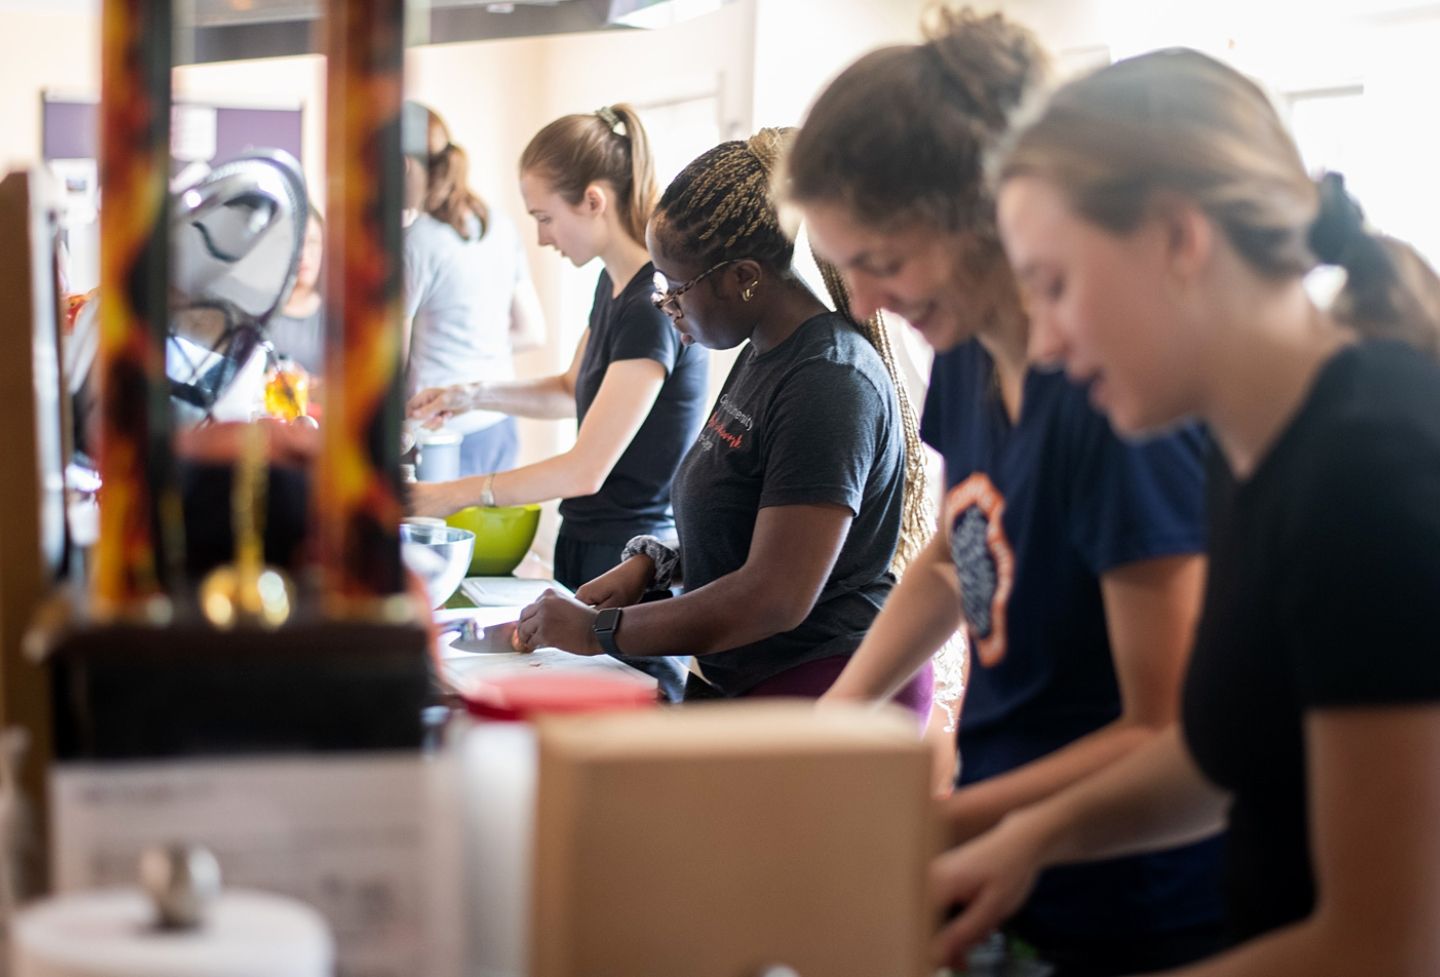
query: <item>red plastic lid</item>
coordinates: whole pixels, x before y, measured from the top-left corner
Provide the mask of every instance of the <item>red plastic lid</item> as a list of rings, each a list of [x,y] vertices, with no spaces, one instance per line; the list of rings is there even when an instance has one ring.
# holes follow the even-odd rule
[[[656,690],[647,683],[622,678],[599,675],[568,675],[551,673],[502,675],[472,682],[461,692],[469,714],[489,720],[523,721],[542,715],[575,714],[641,708],[656,705]]]

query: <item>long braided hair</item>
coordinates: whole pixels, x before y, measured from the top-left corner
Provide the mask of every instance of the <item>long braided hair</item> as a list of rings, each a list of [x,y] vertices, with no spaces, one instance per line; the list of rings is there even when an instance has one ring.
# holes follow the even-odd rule
[[[657,209],[672,232],[677,251],[705,267],[732,259],[749,258],[776,268],[789,269],[794,255],[795,241],[786,233],[777,210],[771,183],[795,129],[765,128],[748,139],[724,142],[696,158],[667,188]],[[933,516],[927,484],[924,449],[919,435],[917,413],[898,371],[888,333],[879,314],[860,322],[851,313],[848,294],[838,269],[816,256],[815,260],[835,309],[853,322],[877,350],[892,381],[899,402],[905,446],[905,482],[900,538],[891,568],[898,575],[918,553],[933,531]]]

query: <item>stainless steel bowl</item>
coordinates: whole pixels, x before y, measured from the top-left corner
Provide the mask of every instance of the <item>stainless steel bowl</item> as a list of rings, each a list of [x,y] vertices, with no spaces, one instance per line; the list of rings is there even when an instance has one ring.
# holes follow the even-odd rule
[[[433,607],[440,607],[452,596],[464,578],[470,564],[475,540],[474,532],[442,525],[402,523],[400,530],[402,557],[408,568],[422,579]]]

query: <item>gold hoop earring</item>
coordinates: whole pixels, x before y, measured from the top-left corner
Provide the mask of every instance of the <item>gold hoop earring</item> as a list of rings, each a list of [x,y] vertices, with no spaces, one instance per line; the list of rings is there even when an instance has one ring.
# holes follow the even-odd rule
[[[756,283],[752,283],[743,288],[741,295],[743,302],[748,302],[752,300],[756,286]]]

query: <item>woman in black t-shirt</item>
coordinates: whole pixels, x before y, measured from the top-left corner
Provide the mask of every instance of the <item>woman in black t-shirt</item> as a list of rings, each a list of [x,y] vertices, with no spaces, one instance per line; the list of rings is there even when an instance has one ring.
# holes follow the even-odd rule
[[[649,141],[632,107],[619,103],[588,114],[564,116],[543,128],[530,142],[520,160],[520,188],[528,210],[537,223],[540,245],[552,247],[578,267],[598,257],[603,264],[588,325],[566,373],[529,380],[472,383],[422,391],[409,401],[408,414],[434,427],[451,415],[473,410],[491,410],[535,418],[577,417],[578,429],[575,445],[559,455],[515,469],[410,487],[410,510],[417,515],[447,515],[471,505],[502,506],[562,499],[553,570],[555,579],[570,590],[617,565],[624,543],[638,533],[674,537],[670,487],[681,456],[699,431],[707,383],[705,350],[685,349],[666,318],[653,304],[654,270],[644,245],[644,231],[657,195]],[[631,663],[658,677],[668,697],[679,697],[684,667],[657,659]]]
[[[541,418],[578,417],[576,445],[560,455],[513,470],[412,487],[412,512],[422,515],[447,515],[469,505],[512,505],[561,498],[562,521],[556,545],[555,578],[570,589],[617,564],[624,543],[637,533],[672,534],[670,486],[679,459],[699,429],[706,387],[706,351],[684,349],[667,320],[652,304],[654,271],[644,244],[644,231],[657,194],[648,139],[633,108],[620,104],[590,114],[565,116],[546,126],[531,140],[520,161],[521,193],[537,224],[540,244],[552,247],[578,267],[598,257],[603,264],[589,321],[567,372],[556,376],[509,382],[480,382],[422,391],[409,402],[408,414],[433,426],[453,414],[483,409]]]
[[[1192,51],[1170,50],[1121,62],[1060,89],[1037,120],[1017,133],[1000,164],[999,226],[1032,317],[1031,356],[1066,368],[1123,434],[1138,435],[1195,416],[1208,423],[1219,450],[1212,464],[1210,566],[1206,600],[1185,691],[1182,730],[1042,803],[1018,813],[937,864],[936,879],[946,899],[964,907],[936,944],[951,959],[1017,907],[1040,866],[1163,846],[1228,825],[1227,907],[1234,948],[1184,972],[1189,977],[1440,974],[1440,655],[1435,652],[1440,586],[1440,283],[1413,251],[1369,232],[1337,176],[1314,184],[1264,92],[1224,64]],[[1329,309],[1314,305],[1301,279],[1318,262],[1343,266],[1348,285]]]
[[[859,324],[848,317],[842,291],[831,313],[790,268],[794,245],[782,230],[770,194],[770,171],[785,135],[768,129],[750,140],[724,143],[692,162],[668,188],[647,231],[659,302],[685,343],[727,349],[746,343],[676,481],[675,500],[685,594],[674,599],[635,606],[649,587],[670,585],[671,553],[652,539],[632,541],[633,554],[619,568],[579,588],[576,601],[550,594],[523,612],[517,633],[529,647],[551,645],[586,654],[618,649],[627,655],[695,654],[705,679],[692,678],[686,698],[776,694],[818,696],[841,671],[893,584],[890,569],[898,540],[910,552],[926,531],[914,414],[897,391],[890,352],[877,323]],[[904,690],[901,699],[925,716],[930,708],[928,672]]]

